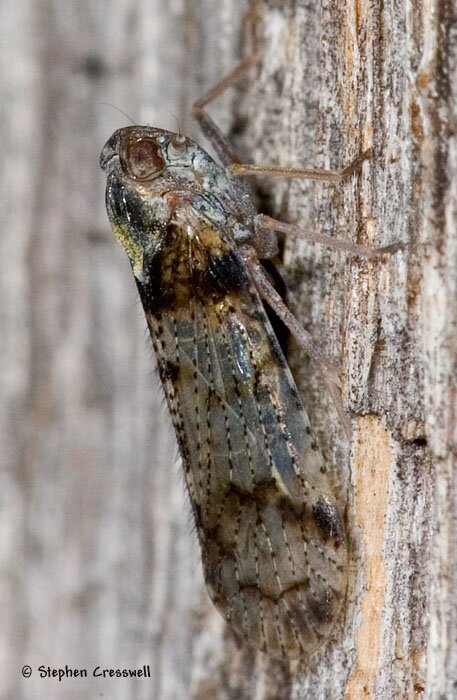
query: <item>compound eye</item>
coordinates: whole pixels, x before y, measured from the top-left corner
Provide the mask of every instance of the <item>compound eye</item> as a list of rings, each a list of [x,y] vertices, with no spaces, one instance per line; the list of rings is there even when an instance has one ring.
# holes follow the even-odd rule
[[[145,137],[143,138],[137,138],[127,143],[123,156],[121,160],[123,166],[130,176],[138,180],[147,180],[153,178],[162,172],[165,166],[165,162],[159,153],[158,145],[153,139]]]

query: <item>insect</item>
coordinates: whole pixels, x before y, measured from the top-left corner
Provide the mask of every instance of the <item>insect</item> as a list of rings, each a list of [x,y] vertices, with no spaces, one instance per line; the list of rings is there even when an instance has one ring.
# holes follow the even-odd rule
[[[194,106],[194,113],[221,160],[219,164],[194,141],[182,135],[147,126],[132,126],[117,130],[102,149],[101,166],[107,174],[106,204],[112,230],[129,257],[156,354],[159,372],[176,433],[200,545],[206,584],[213,602],[239,636],[273,656],[292,658],[315,651],[332,630],[346,590],[348,576],[346,538],[341,514],[330,484],[331,467],[323,459],[290,371],[261,302],[264,297],[311,354],[339,408],[342,404],[334,370],[315,352],[309,338],[272,287],[259,260],[276,255],[276,229],[298,234],[297,228],[257,214],[245,175],[255,171],[255,166],[241,165],[204,108],[254,62],[252,54]],[[323,171],[284,169],[287,176],[343,179],[358,168],[364,155],[340,175]],[[349,245],[351,251],[370,256],[372,249]],[[269,174],[281,174],[278,169],[268,169]],[[340,410],[347,431],[348,420]]]

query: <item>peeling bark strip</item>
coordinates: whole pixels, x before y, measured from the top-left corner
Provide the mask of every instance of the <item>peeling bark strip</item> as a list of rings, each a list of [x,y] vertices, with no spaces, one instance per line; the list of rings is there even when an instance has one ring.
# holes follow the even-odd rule
[[[363,540],[364,589],[360,607],[360,619],[358,623],[356,646],[356,660],[346,687],[345,700],[358,700],[364,697],[370,698],[376,696],[376,678],[381,656],[381,644],[385,617],[384,612],[387,594],[387,569],[384,551],[384,540],[388,519],[389,490],[391,481],[391,471],[396,459],[389,442],[390,435],[378,418],[372,416],[359,419],[359,432],[354,457],[354,466],[356,478],[354,499],[355,517],[355,526],[360,529]]]

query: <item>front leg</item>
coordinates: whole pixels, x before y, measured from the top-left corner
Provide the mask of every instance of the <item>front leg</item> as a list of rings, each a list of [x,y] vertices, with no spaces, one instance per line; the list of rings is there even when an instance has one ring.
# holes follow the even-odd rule
[[[206,106],[225,91],[229,87],[237,83],[242,76],[257,62],[257,54],[251,53],[242,59],[238,65],[227,75],[215,85],[204,95],[193,104],[192,115],[197,121],[203,133],[208,139],[224,166],[231,166],[235,164],[240,164],[240,160],[226,137],[205,110]]]

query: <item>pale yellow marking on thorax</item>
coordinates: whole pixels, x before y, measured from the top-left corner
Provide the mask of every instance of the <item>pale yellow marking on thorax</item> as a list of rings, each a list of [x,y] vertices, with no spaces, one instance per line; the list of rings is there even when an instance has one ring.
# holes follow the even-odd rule
[[[142,246],[130,236],[127,227],[119,225],[114,226],[112,225],[113,232],[116,238],[126,252],[131,262],[134,275],[137,279],[141,281],[143,280],[144,257],[144,251]]]

